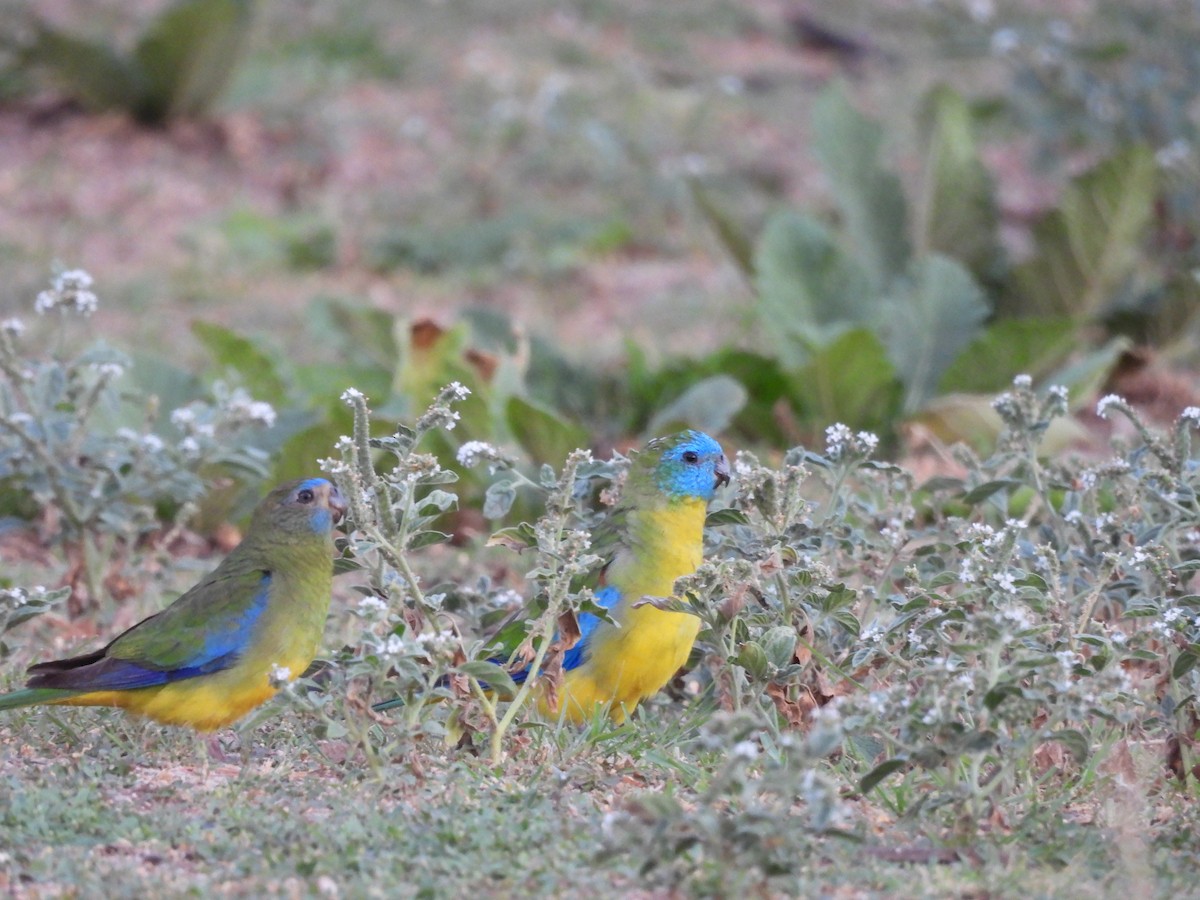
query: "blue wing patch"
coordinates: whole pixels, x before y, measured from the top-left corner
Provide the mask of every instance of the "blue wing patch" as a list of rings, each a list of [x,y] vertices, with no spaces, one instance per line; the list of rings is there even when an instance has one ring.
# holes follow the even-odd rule
[[[601,623],[601,619],[590,613],[583,613],[578,618],[581,636],[575,645],[563,655],[563,671],[569,671],[578,667],[585,662],[590,652],[590,637]],[[621,599],[621,593],[615,586],[607,585],[595,593],[595,601],[606,610],[612,610]],[[511,675],[516,684],[523,683],[530,673],[527,668]],[[558,638],[559,633],[555,632],[554,639]],[[504,660],[497,660],[498,664],[503,664]]]
[[[265,609],[269,598],[270,574],[264,574],[258,590],[247,607],[239,613],[224,619],[206,621],[203,647],[182,665],[169,668],[156,666],[154,659],[127,659],[106,655],[108,649],[80,657],[36,665],[30,668],[29,686],[83,691],[128,690],[155,686],[221,671],[235,664],[252,638],[254,627]]]

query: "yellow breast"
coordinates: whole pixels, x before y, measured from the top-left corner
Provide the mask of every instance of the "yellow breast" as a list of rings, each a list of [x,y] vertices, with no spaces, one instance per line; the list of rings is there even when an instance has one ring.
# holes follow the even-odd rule
[[[590,639],[590,654],[583,664],[566,674],[560,694],[560,707],[568,720],[577,722],[590,717],[596,705],[610,706],[610,715],[619,722],[645,698],[659,691],[686,662],[701,625],[697,616],[662,610],[650,605],[633,605],[644,597],[671,597],[676,578],[694,572],[703,557],[702,535],[706,504],[699,500],[684,500],[641,513],[637,522],[631,524],[631,550],[615,559],[607,574],[607,583],[620,589],[623,598],[611,612],[619,627],[601,623]]]

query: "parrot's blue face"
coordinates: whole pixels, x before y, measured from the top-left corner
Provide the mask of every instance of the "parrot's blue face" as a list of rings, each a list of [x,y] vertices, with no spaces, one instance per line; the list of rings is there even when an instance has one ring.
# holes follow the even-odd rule
[[[337,487],[325,478],[309,478],[286,485],[278,489],[280,496],[280,507],[294,512],[312,532],[319,534],[328,534],[336,524],[340,522],[346,511],[346,504]]]
[[[707,501],[712,499],[717,488],[729,482],[729,467],[721,447],[713,438],[701,432],[689,430],[661,440],[660,460],[655,469],[657,485],[671,497],[693,498]]]

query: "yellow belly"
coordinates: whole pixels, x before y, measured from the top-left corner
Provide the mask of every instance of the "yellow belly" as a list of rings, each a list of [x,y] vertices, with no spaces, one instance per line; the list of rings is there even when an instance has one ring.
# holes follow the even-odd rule
[[[238,665],[219,673],[198,676],[159,686],[117,691],[97,691],[54,702],[60,705],[118,707],[165,724],[189,726],[199,731],[213,731],[230,725],[275,695],[278,691],[270,685],[268,676],[273,664],[264,666],[245,659]],[[309,665],[310,659],[281,660],[280,665],[288,666],[294,679]]]
[[[649,604],[633,607],[644,597],[671,597],[676,578],[693,572],[702,560],[702,533],[706,504],[698,500],[685,500],[642,513],[635,527],[634,541],[639,551],[615,560],[609,570],[609,583],[619,588],[623,598],[611,612],[619,627],[602,623],[591,636],[589,657],[577,668],[566,673],[559,694],[559,713],[549,709],[544,697],[539,701],[543,714],[553,717],[559,714],[575,723],[591,718],[597,706],[609,706],[611,718],[619,722],[632,712],[640,701],[658,692],[686,662],[700,628],[699,617],[661,610]]]
[[[608,707],[612,720],[620,722],[635,709],[640,701],[658,692],[686,662],[700,627],[700,620],[694,616],[644,606],[627,611],[622,618],[624,625],[621,629],[608,629],[593,649],[588,661],[566,674],[559,694],[559,709],[568,721],[578,723],[591,718],[597,706]],[[540,704],[544,715],[554,716],[543,699]]]

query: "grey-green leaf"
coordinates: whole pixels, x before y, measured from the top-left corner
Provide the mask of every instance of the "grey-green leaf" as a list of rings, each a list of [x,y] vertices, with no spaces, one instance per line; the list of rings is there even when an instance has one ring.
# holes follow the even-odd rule
[[[814,219],[794,211],[784,211],[774,215],[768,222],[758,241],[755,254],[755,285],[758,296],[758,316],[764,336],[785,368],[796,368],[805,363],[813,352],[828,345],[850,327],[868,322],[871,318],[876,295],[865,272],[839,248],[826,228]]]
[[[961,264],[947,257],[933,255],[914,262],[910,274],[885,301],[880,329],[891,360],[905,388],[904,410],[911,413],[935,393],[941,375],[964,347],[980,333],[990,309],[983,293],[971,275]]]
[[[749,398],[746,389],[740,382],[728,375],[716,375],[701,380],[691,386],[681,395],[661,409],[651,418],[646,428],[647,435],[657,435],[687,427],[714,434],[724,431]]]
[[[841,210],[857,258],[861,259],[876,289],[881,290],[907,267],[911,253],[908,237],[907,206],[899,179],[881,166],[879,159],[883,132],[879,124],[865,117],[850,102],[844,82],[831,83],[822,93],[814,106],[812,147],[833,188],[834,198]]]

